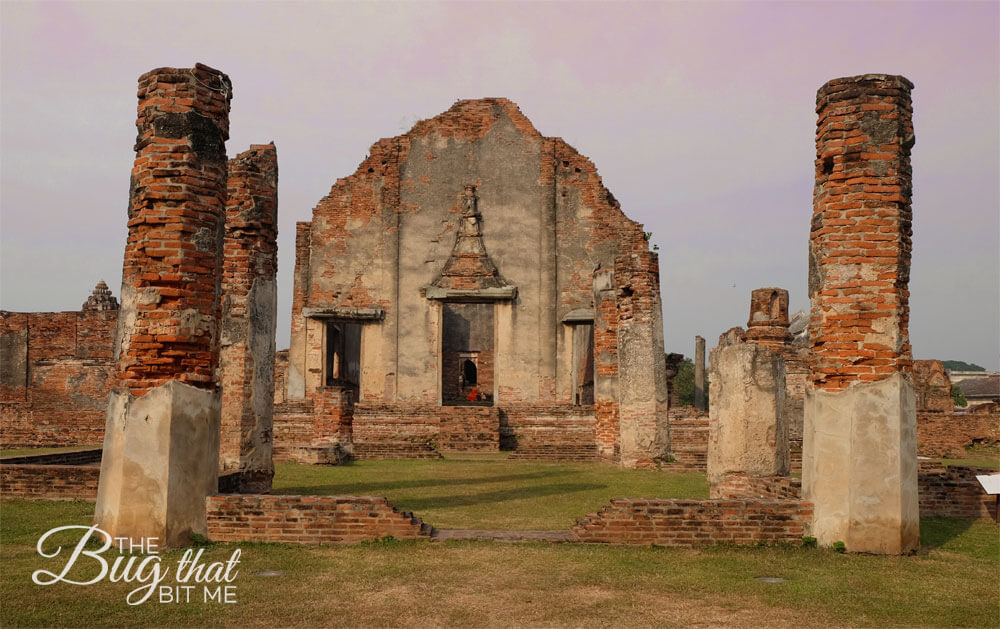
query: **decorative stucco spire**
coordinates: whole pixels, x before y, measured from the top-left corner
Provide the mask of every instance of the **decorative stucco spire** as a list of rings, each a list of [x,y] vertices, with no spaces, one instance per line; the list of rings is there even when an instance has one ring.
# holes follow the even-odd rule
[[[434,299],[458,298],[462,297],[488,299],[512,299],[516,294],[516,287],[508,283],[500,274],[496,266],[487,253],[483,240],[480,223],[482,217],[478,209],[478,200],[475,186],[466,184],[462,200],[462,217],[453,250],[441,273],[427,289],[427,297]]]

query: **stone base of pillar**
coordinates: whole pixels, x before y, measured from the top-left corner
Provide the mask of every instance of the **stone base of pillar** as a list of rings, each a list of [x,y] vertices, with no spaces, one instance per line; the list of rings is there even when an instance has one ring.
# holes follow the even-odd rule
[[[806,390],[803,471],[803,498],[814,503],[812,533],[823,546],[843,541],[848,551],[882,554],[903,554],[915,550],[919,544],[915,396],[912,381],[899,372],[884,380],[855,385],[841,392]]]
[[[109,400],[102,463],[95,514],[95,524],[114,537],[126,537],[138,542],[139,538],[157,538],[161,546],[181,546],[189,544],[191,534],[206,534],[206,497],[217,492],[220,412],[220,397],[218,393],[171,381],[135,399],[129,391],[112,391]]]
[[[783,416],[785,401],[785,363],[781,356],[758,344],[739,342],[731,345],[718,347],[711,352],[710,366],[711,382],[707,468],[708,481],[713,484],[723,479],[727,474],[740,473],[755,477],[786,476],[789,471],[789,455],[787,422]]]

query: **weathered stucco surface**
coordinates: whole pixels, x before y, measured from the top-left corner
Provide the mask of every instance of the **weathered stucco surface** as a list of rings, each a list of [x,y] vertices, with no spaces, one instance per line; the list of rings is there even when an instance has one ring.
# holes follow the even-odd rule
[[[602,455],[621,457],[623,439],[630,441],[628,459],[649,462],[666,457],[668,444],[664,369],[646,369],[663,361],[657,256],[650,251],[640,225],[628,219],[602,183],[594,165],[559,138],[544,138],[510,100],[494,98],[457,102],[448,112],[419,123],[405,135],[376,142],[356,172],[338,181],[314,209],[312,222],[297,225],[295,284],[286,382],[288,402],[307,399],[330,411],[335,393],[326,391],[324,352],[327,322],[356,318],[357,311],[379,313],[362,319],[359,398],[364,405],[396,405],[391,414],[442,403],[442,384],[457,376],[448,372],[459,363],[442,355],[443,302],[477,302],[493,310],[492,404],[499,407],[573,405],[578,383],[574,382],[572,326],[581,324],[580,312],[595,312],[593,285],[595,271],[609,272],[611,305],[623,309],[626,325],[619,330],[617,317],[605,333],[623,338],[637,352],[629,379],[630,401],[613,396],[614,413],[604,407]],[[620,434],[616,420],[619,402],[627,404],[629,420]],[[340,408],[343,430],[350,435],[349,408]],[[485,287],[482,283],[484,269],[497,271]],[[607,394],[611,373],[597,378]],[[475,265],[464,278],[454,274],[464,265]],[[489,351],[477,349],[478,358],[490,363]],[[363,422],[376,416],[365,412]]]
[[[919,545],[916,439],[916,402],[912,382],[908,376],[898,373],[878,382],[857,384],[844,391],[806,390],[803,471],[803,497],[815,504],[813,534],[823,546],[843,541],[849,551],[896,554],[912,551]]]
[[[709,483],[718,483],[726,474],[741,473],[751,476],[766,476],[787,475],[789,470],[788,429],[783,413],[786,392],[784,359],[780,355],[757,343],[737,342],[725,346],[720,339],[720,346],[710,352],[709,442],[708,447],[707,472]]]
[[[111,535],[130,538],[157,537],[166,545],[187,545],[192,533],[206,533],[205,498],[217,491],[218,467],[220,394],[171,381],[136,399],[128,390],[112,392],[109,400],[100,479],[94,522]]]

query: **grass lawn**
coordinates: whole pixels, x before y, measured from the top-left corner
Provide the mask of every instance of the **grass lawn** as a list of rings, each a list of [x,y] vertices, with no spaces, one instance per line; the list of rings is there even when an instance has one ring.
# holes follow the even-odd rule
[[[341,466],[310,466],[278,463],[274,483],[275,493],[385,496],[399,509],[413,512],[426,522],[438,528],[529,530],[567,529],[581,516],[599,510],[613,498],[627,497],[707,499],[709,488],[704,474],[699,472],[669,472],[628,470],[602,463],[543,463],[506,460],[506,455],[464,455],[438,460],[360,461]]]
[[[85,587],[63,583],[42,587],[30,582],[32,572],[41,568],[58,572],[77,537],[64,539],[63,560],[41,558],[34,549],[39,536],[54,525],[90,524],[93,503],[7,500],[0,503],[0,627],[167,626],[279,627],[290,626],[720,626],[820,627],[839,626],[938,626],[995,627],[998,623],[998,592],[1000,588],[1000,540],[995,523],[926,519],[922,524],[922,551],[913,557],[842,555],[824,549],[711,547],[700,550],[565,544],[509,544],[489,542],[386,542],[348,547],[295,547],[272,544],[212,545],[203,561],[226,561],[237,547],[243,552],[235,580],[237,603],[158,603],[153,599],[137,607],[124,604],[126,595],[136,584],[102,582]],[[170,570],[164,583],[171,585],[181,551],[164,551],[162,565]],[[759,576],[784,577],[785,583],[759,583]],[[85,581],[87,570],[74,570],[70,576]],[[262,571],[279,571],[279,576],[261,576]]]

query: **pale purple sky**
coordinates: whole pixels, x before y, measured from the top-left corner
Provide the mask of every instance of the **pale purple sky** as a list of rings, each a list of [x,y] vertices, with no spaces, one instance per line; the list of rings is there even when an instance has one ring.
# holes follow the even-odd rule
[[[751,289],[776,285],[790,290],[792,310],[806,309],[807,244],[812,200],[816,89],[831,78],[867,73],[903,74],[915,83],[914,234],[910,335],[915,357],[966,360],[996,370],[1000,363],[1000,2],[892,3],[423,3],[99,3],[5,2],[0,12],[0,308],[17,311],[77,310],[100,278],[119,295],[138,75],[157,66],[191,67],[197,60],[225,71],[234,80],[229,155],[273,139],[279,155],[279,348],[288,346],[295,221],[311,219],[311,210],[337,178],[352,173],[376,139],[400,134],[419,119],[433,117],[458,99],[500,95],[514,100],[545,136],[561,136],[593,161],[629,217],[644,223],[659,246],[667,350],[693,355],[693,336],[703,335],[711,348],[725,328],[746,324]]]

